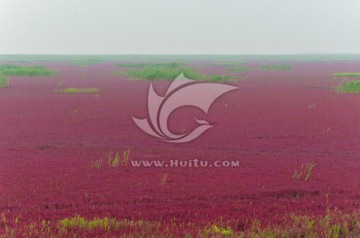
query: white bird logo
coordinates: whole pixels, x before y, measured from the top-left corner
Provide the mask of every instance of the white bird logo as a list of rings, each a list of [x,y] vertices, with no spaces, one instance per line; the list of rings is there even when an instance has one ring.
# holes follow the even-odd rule
[[[149,118],[140,119],[133,117],[135,124],[142,130],[148,134],[161,140],[174,143],[183,143],[191,141],[197,138],[206,131],[212,127],[207,121],[195,119],[199,126],[190,132],[175,134],[169,131],[167,124],[170,114],[179,107],[188,106],[194,106],[206,113],[208,112],[211,105],[218,97],[232,90],[237,89],[237,87],[224,84],[214,83],[200,83],[185,77],[182,72],[171,84],[167,90],[165,96],[160,96],[155,92],[152,84],[150,84],[148,98],[148,108]]]

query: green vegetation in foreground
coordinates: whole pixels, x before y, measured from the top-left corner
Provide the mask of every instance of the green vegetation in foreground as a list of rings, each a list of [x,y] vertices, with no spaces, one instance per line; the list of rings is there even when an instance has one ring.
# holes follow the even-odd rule
[[[336,88],[336,91],[342,93],[360,93],[360,80],[355,80],[353,81],[349,81],[340,85]]]
[[[98,93],[101,91],[97,88],[78,88],[70,87],[72,88],[57,89],[56,92],[59,93],[71,94],[84,93]]]
[[[194,69],[187,67],[183,64],[175,63],[161,63],[157,64],[151,64],[147,65],[141,69],[134,70],[130,70],[125,72],[115,72],[112,74],[116,75],[120,74],[124,74],[130,77],[142,80],[172,80],[182,73],[188,78],[192,79],[208,81],[214,81],[218,82],[222,81],[226,81],[230,79],[230,76],[226,75],[206,75],[197,73]]]
[[[291,69],[291,65],[285,64],[268,64],[270,65],[265,65],[261,66],[261,68],[259,69],[266,71],[287,71]]]
[[[48,220],[40,217],[30,222],[25,222],[22,214],[15,216],[11,214],[3,213],[0,216],[0,223],[3,228],[0,238],[15,237],[96,237],[125,237],[129,238],[142,237],[232,237],[323,237],[359,237],[360,233],[360,221],[358,212],[348,213],[343,213],[339,211],[329,212],[324,216],[312,217],[304,215],[298,215],[290,214],[284,221],[279,224],[271,225],[262,224],[260,220],[254,219],[245,223],[233,224],[222,221],[200,226],[192,223],[176,223],[178,222],[165,223],[142,220],[117,219],[112,217],[94,218],[84,217],[79,215],[59,220]],[[238,229],[240,224],[243,229]]]
[[[358,72],[354,72],[352,73],[338,73],[332,74],[336,77],[360,77],[360,73]]]
[[[47,67],[41,66],[29,66],[11,65],[0,65],[0,75],[11,76],[31,77],[34,76],[50,76],[55,74],[55,72],[46,68]]]
[[[0,74],[0,88],[2,88],[7,87],[8,83],[7,78],[5,76],[1,76]]]

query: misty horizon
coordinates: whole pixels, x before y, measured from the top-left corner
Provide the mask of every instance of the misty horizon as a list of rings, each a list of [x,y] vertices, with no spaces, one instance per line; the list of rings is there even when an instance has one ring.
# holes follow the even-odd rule
[[[360,13],[360,2],[355,0],[344,1],[334,0],[327,1],[323,0],[294,2],[282,0],[266,1],[226,0],[220,4],[215,1],[201,0],[194,2],[187,0],[182,1],[178,0],[173,1],[155,0],[150,2],[143,0],[131,1],[127,0],[102,2],[95,0],[89,1],[79,0],[75,2],[55,0],[50,2],[29,0],[1,0],[0,5],[0,54],[40,54],[63,55],[273,55],[296,54],[360,54]]]

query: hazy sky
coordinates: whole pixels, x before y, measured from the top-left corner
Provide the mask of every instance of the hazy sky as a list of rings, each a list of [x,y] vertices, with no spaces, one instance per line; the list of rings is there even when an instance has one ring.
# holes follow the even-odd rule
[[[360,53],[360,0],[167,0],[0,0],[0,54],[24,53],[31,54],[188,54],[262,54],[305,53],[311,52],[322,53]]]

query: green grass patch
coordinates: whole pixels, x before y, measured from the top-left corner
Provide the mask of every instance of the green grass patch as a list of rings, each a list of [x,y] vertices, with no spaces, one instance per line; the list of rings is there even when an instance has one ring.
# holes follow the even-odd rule
[[[205,80],[217,82],[223,82],[227,81],[231,79],[231,77],[227,75],[211,75],[207,76],[203,75],[199,78],[201,79],[202,76],[203,79],[204,80]]]
[[[116,67],[123,68],[138,68],[145,67],[162,68],[175,68],[184,67],[185,65],[181,63],[171,62],[173,63],[162,62],[164,63],[122,63],[116,64]]]
[[[141,70],[134,70],[128,71],[127,70],[126,75],[130,77],[135,78],[142,80],[172,80],[176,78],[179,74],[184,73],[185,76],[191,79],[195,79],[199,78],[198,74],[193,70],[192,69],[184,68],[176,68],[154,67],[147,67]]]
[[[103,63],[103,60],[99,59],[85,59],[87,60],[74,61],[73,64],[77,66],[89,66]]]
[[[0,75],[11,76],[31,77],[34,76],[50,76],[55,74],[55,72],[46,68],[47,67],[41,66],[28,66],[10,65],[0,65]]]
[[[287,64],[271,64],[267,65],[263,65],[259,68],[262,70],[267,71],[287,71],[291,69],[292,68],[291,65]]]
[[[340,85],[336,88],[336,91],[342,93],[360,93],[360,80],[354,80],[356,81],[351,81],[344,83]]]
[[[5,76],[1,76],[0,74],[0,88],[2,88],[7,87],[8,83],[8,81],[6,77]]]
[[[120,227],[121,223],[119,222],[114,218],[110,218],[106,217],[102,218],[87,219],[78,215],[77,216],[70,218],[66,218],[62,220],[59,221],[61,228],[66,229],[80,229],[91,230],[100,229],[104,231],[109,231],[113,229],[118,230]]]
[[[116,64],[115,66],[121,68],[137,68],[144,67],[149,64],[141,63],[118,63],[120,64]]]
[[[59,93],[71,94],[86,93],[98,93],[101,91],[97,88],[79,88],[69,87],[71,88],[57,89],[56,92]]]
[[[225,75],[208,75],[197,73],[194,69],[187,67],[183,64],[175,63],[159,63],[157,64],[149,64],[145,66],[141,69],[131,70],[124,72],[114,72],[113,75],[125,75],[129,77],[134,78],[141,80],[172,80],[182,73],[188,78],[197,80],[212,81],[220,82],[229,80],[231,76]]]
[[[134,70],[130,70],[125,73],[127,76],[135,78],[142,80],[172,80],[176,78],[177,76],[183,72],[186,77],[191,78],[193,79],[198,77],[197,73],[194,70],[187,67],[182,64],[176,63],[158,63],[156,64],[150,64],[144,65],[142,69]]]
[[[217,65],[228,66],[235,66],[240,64],[244,62],[216,62]]]
[[[127,73],[123,71],[114,71],[113,70],[112,75],[117,76],[127,75]]]
[[[235,73],[241,72],[245,72],[248,71],[248,68],[244,66],[239,66],[235,67],[231,67],[230,66],[229,71]]]
[[[360,73],[358,72],[354,72],[352,73],[338,73],[332,74],[336,77],[360,77]]]

